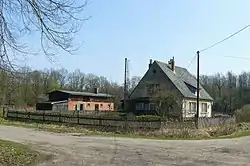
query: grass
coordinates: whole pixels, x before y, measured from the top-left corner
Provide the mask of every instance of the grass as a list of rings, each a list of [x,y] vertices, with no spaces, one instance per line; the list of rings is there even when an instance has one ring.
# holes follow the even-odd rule
[[[30,166],[38,162],[39,157],[39,153],[32,150],[27,147],[27,146],[20,144],[12,142],[0,140],[0,166]]]
[[[218,137],[218,139],[226,139],[229,138],[227,139],[231,138],[235,138],[239,137],[250,136],[250,130],[246,130],[248,131],[242,131],[234,133],[230,135],[227,135]]]

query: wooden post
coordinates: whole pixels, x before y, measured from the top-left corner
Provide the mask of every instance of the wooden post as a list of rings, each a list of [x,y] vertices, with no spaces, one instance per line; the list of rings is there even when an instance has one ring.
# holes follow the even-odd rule
[[[18,111],[15,111],[16,115],[16,120],[18,120]]]
[[[61,109],[59,112],[59,122],[61,122]]]
[[[79,111],[78,109],[77,118],[77,124],[80,124],[79,119]]]
[[[3,107],[3,115],[2,115],[5,120],[5,107]]]
[[[43,112],[43,121],[45,121],[45,109]]]
[[[100,116],[99,118],[99,126],[103,125],[102,124],[102,120]]]
[[[199,86],[199,78],[200,80],[199,75],[199,51],[197,51],[197,123],[196,121],[197,125],[197,129],[198,129],[198,125],[199,115],[199,91],[200,93]]]
[[[30,112],[28,112],[28,120],[30,120]]]

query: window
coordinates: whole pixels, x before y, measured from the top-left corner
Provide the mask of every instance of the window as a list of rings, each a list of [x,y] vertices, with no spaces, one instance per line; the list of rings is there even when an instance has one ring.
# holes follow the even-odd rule
[[[90,103],[89,104],[88,102],[87,107],[90,107]]]
[[[207,113],[207,103],[202,103],[202,112]]]
[[[147,87],[147,91],[150,96],[153,92],[153,85],[155,84],[148,84]]]
[[[189,112],[192,113],[196,113],[196,103],[194,102],[189,102]]]
[[[146,103],[144,105],[144,110],[149,110],[149,105],[150,104]]]
[[[143,103],[136,103],[136,110],[143,110],[143,105],[144,107]]]
[[[197,88],[185,82],[185,83],[188,88],[193,94],[197,95]]]
[[[156,110],[156,104],[152,103],[150,103],[150,110]]]
[[[186,112],[187,106],[186,102],[183,102],[183,110],[185,110]]]
[[[151,95],[160,91],[160,84],[148,84],[147,87],[147,91],[149,95]]]
[[[101,109],[103,106],[103,104],[100,104]]]
[[[155,84],[155,91],[157,91],[157,93],[160,89],[160,84]]]
[[[84,105],[82,104],[80,104],[80,110],[83,110]]]

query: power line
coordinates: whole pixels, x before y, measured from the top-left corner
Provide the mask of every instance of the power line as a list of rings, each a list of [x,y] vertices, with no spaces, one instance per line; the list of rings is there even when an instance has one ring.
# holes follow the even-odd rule
[[[189,63],[186,69],[190,69],[189,68],[195,59],[197,55],[195,54],[192,59]]]
[[[219,44],[231,38],[244,30],[250,27],[250,24],[247,25],[234,33],[225,38],[224,39],[217,42],[205,48],[200,50],[200,52],[203,52],[214,47]]]
[[[223,56],[225,57],[239,59],[246,59],[250,60],[250,57],[246,57],[232,56]]]
[[[195,59],[197,55],[195,54],[191,60],[186,68],[188,70]],[[183,77],[184,73],[183,71],[179,77],[181,79]]]

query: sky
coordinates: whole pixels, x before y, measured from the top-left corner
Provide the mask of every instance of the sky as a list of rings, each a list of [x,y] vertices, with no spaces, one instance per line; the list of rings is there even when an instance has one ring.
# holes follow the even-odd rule
[[[78,69],[85,73],[92,73],[101,76],[105,76],[110,80],[122,83],[124,75],[124,59],[126,56],[129,60],[129,76],[143,76],[147,69],[148,65],[150,59],[168,62],[171,57],[175,57],[176,66],[188,67],[196,52],[226,37],[250,23],[250,12],[249,8],[250,4],[250,0],[211,0],[207,1],[203,0],[182,0],[178,1],[170,0],[98,0],[90,0],[81,17],[92,17],[84,23],[80,31],[75,39],[76,44],[83,42],[82,46],[75,55],[70,55],[65,52],[60,53],[56,58],[56,62],[51,63],[42,53],[36,56],[30,55],[25,63],[34,69],[55,68],[66,68],[69,72]],[[232,71],[237,74],[250,69],[250,28],[236,36],[211,49],[200,54],[200,70],[201,74],[211,75],[219,72],[224,74],[228,71]],[[33,38],[29,40],[31,46],[35,48],[39,48],[39,39]],[[193,61],[188,69],[191,73],[196,74],[196,61]],[[229,56],[244,57],[249,57],[249,59],[231,58]],[[78,0],[79,4],[82,1]]]

